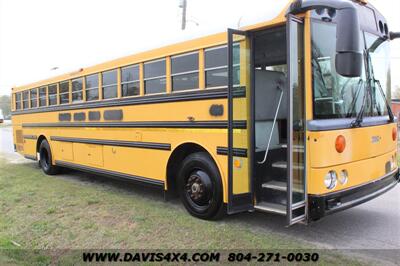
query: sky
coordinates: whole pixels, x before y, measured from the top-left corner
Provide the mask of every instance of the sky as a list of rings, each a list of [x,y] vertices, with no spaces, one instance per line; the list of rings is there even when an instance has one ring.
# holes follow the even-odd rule
[[[188,0],[187,27],[185,31],[181,31],[181,11],[178,0],[37,0],[0,0],[0,95],[9,94],[12,87],[26,84],[110,60],[185,40],[225,31],[228,27],[237,28],[274,18],[288,3],[284,0]],[[391,31],[400,31],[400,17],[398,13],[400,3],[392,0],[369,0],[387,18]],[[400,40],[392,43],[392,84],[400,86]]]

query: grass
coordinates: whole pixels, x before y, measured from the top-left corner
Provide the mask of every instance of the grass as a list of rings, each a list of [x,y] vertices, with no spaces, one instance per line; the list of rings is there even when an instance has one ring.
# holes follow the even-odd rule
[[[0,264],[48,265],[56,260],[66,261],[70,264],[80,263],[81,256],[60,255],[60,250],[95,249],[200,249],[223,250],[230,249],[243,250],[256,249],[260,250],[283,249],[312,249],[316,247],[279,234],[255,229],[228,218],[217,222],[204,221],[191,217],[177,201],[165,202],[161,193],[148,188],[112,182],[101,178],[86,178],[84,174],[74,173],[69,178],[65,175],[53,176],[45,176],[35,163],[28,162],[19,164],[11,164],[0,157]],[[322,264],[362,264],[341,255],[327,253],[323,258]]]

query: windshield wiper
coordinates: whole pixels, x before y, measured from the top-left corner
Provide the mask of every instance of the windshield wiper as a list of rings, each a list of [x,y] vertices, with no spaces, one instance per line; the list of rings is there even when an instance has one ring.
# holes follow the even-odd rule
[[[378,84],[378,87],[382,97],[384,98],[385,104],[390,118],[390,122],[394,122],[395,118],[389,103],[379,80],[375,79],[374,71],[370,54],[370,51],[375,52],[386,40],[387,42],[388,38],[378,38],[371,46],[368,50],[367,53],[367,62],[369,66],[370,71],[374,86],[375,88],[375,84]],[[376,105],[376,100],[375,103]]]
[[[373,86],[375,87],[375,84],[378,84],[379,91],[385,102],[386,107],[389,115],[390,121],[390,122],[394,122],[395,119],[389,103],[379,80],[375,79],[374,68],[372,64],[372,60],[371,58],[370,51],[374,51],[382,44],[387,40],[383,38],[379,38],[371,47],[366,53],[367,59],[366,63],[367,61],[369,72],[369,76],[373,82]],[[375,107],[377,110],[376,105],[377,103],[375,99]],[[372,86],[371,88],[371,93],[372,91]]]
[[[355,110],[357,102],[358,99],[362,88],[364,88],[364,82],[361,78],[358,83],[358,87],[354,98],[353,99],[352,104],[351,102],[350,108],[346,115],[346,118],[350,118]]]
[[[386,97],[383,89],[379,80],[374,79],[374,84],[378,84],[378,87],[383,98],[384,98],[386,107],[387,108],[390,120],[391,123],[392,121],[392,124],[395,120],[395,118],[389,103],[387,100],[387,97]]]
[[[372,81],[369,69],[369,65],[370,64],[366,63],[365,67],[366,69],[366,75],[367,77],[364,95],[362,105],[360,111],[357,115],[357,116],[356,120],[351,123],[351,127],[354,128],[363,126],[362,125],[365,111],[367,95],[371,92],[371,81]],[[365,61],[368,62],[368,51],[366,50],[365,49],[364,54]]]
[[[365,110],[367,95],[368,93],[372,98],[372,87],[375,87],[375,84],[377,84],[381,94],[385,101],[386,108],[387,108],[390,120],[390,122],[394,122],[394,115],[389,104],[385,95],[382,87],[379,80],[376,80],[374,76],[374,72],[373,68],[370,54],[369,50],[365,50],[364,54],[365,58],[365,64],[367,81],[367,85],[366,87],[367,89],[365,93],[362,106],[360,111],[355,121],[353,121],[352,126],[353,127],[361,127],[363,121]],[[380,42],[379,45],[374,45],[372,46],[375,50],[382,42]]]
[[[356,121],[355,119],[351,124],[351,127],[354,128],[361,127],[362,125],[365,111],[366,101],[368,93],[367,89],[364,93],[364,95],[362,105],[360,111],[357,115]]]
[[[313,49],[312,54],[313,52],[312,61],[315,66],[316,64],[316,68],[320,78],[323,88],[324,91],[321,91],[319,87],[319,89],[322,97],[324,97],[325,96],[327,91],[328,91],[326,83],[324,77],[321,64],[318,60],[321,54],[318,50],[315,45],[313,45]]]

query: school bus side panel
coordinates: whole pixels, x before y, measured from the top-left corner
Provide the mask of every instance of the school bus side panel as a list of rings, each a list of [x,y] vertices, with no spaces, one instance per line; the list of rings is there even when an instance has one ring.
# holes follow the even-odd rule
[[[13,125],[18,125],[24,134],[36,135],[38,137],[42,135],[49,141],[53,154],[53,163],[60,161],[142,177],[158,180],[165,182],[167,163],[174,149],[183,143],[195,143],[207,150],[214,159],[219,168],[224,184],[226,184],[227,168],[227,155],[217,155],[217,147],[227,147],[227,130],[223,128],[183,128],[141,127],[124,128],[123,126],[114,128],[104,127],[60,127],[56,126],[65,123],[71,124],[88,123],[88,113],[92,111],[100,112],[101,119],[98,123],[108,123],[119,122],[123,123],[136,122],[162,122],[166,125],[176,122],[190,122],[187,117],[191,117],[195,119],[193,123],[205,121],[227,122],[227,99],[214,99],[209,100],[137,105],[108,108],[85,109],[64,111],[17,115],[13,117]],[[55,137],[71,139],[78,139],[124,141],[144,143],[170,144],[170,150],[164,150],[148,148],[124,147],[113,145],[108,145],[77,143],[72,140],[68,142],[50,140]],[[104,112],[110,110],[122,110],[122,120],[114,121],[104,120]],[[209,113],[211,105],[223,105],[224,113],[220,116],[214,116]],[[73,121],[74,113],[85,113],[86,121]],[[71,122],[59,122],[60,115],[67,113],[71,115]],[[29,155],[36,155],[36,145],[33,145]],[[52,127],[34,127],[43,124],[56,125]],[[226,186],[224,185],[224,198],[226,203]]]

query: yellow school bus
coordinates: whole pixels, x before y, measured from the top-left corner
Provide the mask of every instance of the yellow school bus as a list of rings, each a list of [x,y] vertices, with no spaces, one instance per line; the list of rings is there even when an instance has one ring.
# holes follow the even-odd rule
[[[361,204],[382,194],[395,187],[399,179],[397,161],[397,120],[390,109],[390,42],[400,34],[390,32],[386,21],[382,14],[366,1],[334,0],[310,0],[306,1],[291,1],[278,17],[262,23],[201,38],[126,57],[24,86],[13,88],[12,93],[14,145],[17,152],[30,159],[37,160],[45,173],[51,175],[56,174],[60,168],[69,168],[159,187],[164,191],[166,198],[179,196],[190,214],[203,219],[215,219],[226,213],[261,211],[285,215],[289,225],[317,220],[327,215]]]

